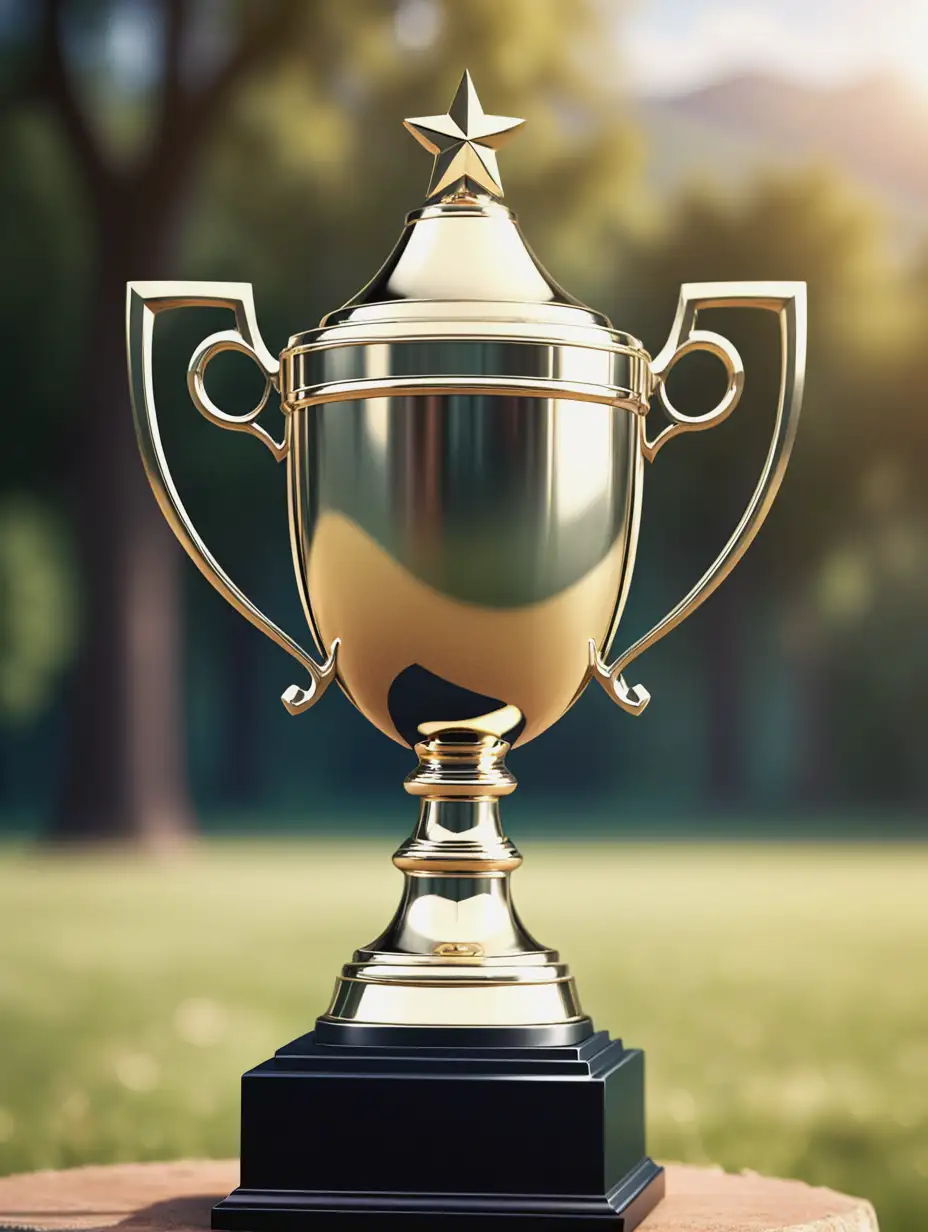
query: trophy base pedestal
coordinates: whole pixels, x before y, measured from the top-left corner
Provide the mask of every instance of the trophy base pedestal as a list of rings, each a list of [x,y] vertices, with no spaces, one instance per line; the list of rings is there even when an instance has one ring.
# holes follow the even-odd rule
[[[307,1228],[353,1230],[448,1226],[458,1232],[511,1232],[520,1227],[541,1227],[555,1232],[632,1231],[664,1196],[664,1171],[644,1154],[643,1055],[598,1032],[576,1043],[547,1047],[497,1047],[461,1042],[458,1030],[454,1046],[328,1044],[311,1033],[280,1049],[274,1058],[243,1076],[241,1186],[213,1209],[212,1228],[236,1232],[293,1232]]]

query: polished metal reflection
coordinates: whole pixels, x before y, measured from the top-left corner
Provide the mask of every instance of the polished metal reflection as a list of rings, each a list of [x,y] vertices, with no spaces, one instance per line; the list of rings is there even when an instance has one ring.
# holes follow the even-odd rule
[[[525,123],[521,118],[491,115],[484,112],[469,72],[465,71],[447,114],[405,119],[404,125],[435,159],[427,195],[429,199],[450,196],[459,191],[484,192],[501,197],[503,193],[495,151]]]
[[[382,935],[355,953],[340,975],[326,1018],[331,1021],[388,1025],[470,1024],[487,1026],[540,1025],[563,1026],[584,1020],[573,977],[556,952],[540,944],[524,928],[511,902],[510,875],[521,863],[521,856],[502,829],[497,801],[516,787],[504,764],[509,744],[493,737],[461,731],[418,743],[419,767],[406,778],[406,790],[421,798],[419,824],[393,857],[404,876],[404,891],[395,917]]]
[[[333,679],[381,732],[415,749],[419,759],[405,786],[420,802],[419,825],[393,858],[405,880],[401,903],[390,927],[343,968],[328,1014],[332,1020],[357,1023],[523,1025],[576,1023],[583,1018],[573,981],[559,957],[525,932],[512,905],[508,878],[522,860],[500,826],[498,800],[516,786],[504,756],[557,722],[594,678],[628,713],[641,714],[650,694],[623,676],[632,661],[691,614],[729,574],[757,533],[779,489],[797,429],[805,359],[805,286],[800,283],[712,283],[684,285],[669,341],[653,361],[639,341],[566,294],[537,262],[504,204],[494,159],[477,162],[479,145],[509,131],[479,112],[466,82],[456,116],[410,122],[420,133],[441,133],[433,201],[409,215],[399,241],[376,277],[344,307],[291,338],[278,361],[261,341],[249,284],[136,282],[129,287],[127,317],[131,393],[142,459],[161,508],[188,554],[223,597],[302,665],[310,681],[287,688],[282,701],[294,715],[316,703]],[[750,502],[723,551],[683,599],[629,650],[608,661],[634,574],[645,467],[672,437],[721,424],[737,407],[745,379],[741,357],[728,339],[698,327],[698,313],[721,306],[774,311],[781,323],[781,391],[769,451]],[[194,405],[213,424],[255,436],[287,470],[290,534],[297,585],[319,660],[264,615],[230,579],[200,538],[177,492],[161,442],[152,379],[153,321],[166,310],[195,305],[223,306],[235,312],[235,328],[209,335],[191,357],[187,382]],[[207,365],[227,349],[249,354],[265,376],[264,398],[243,417],[225,414],[206,393]],[[726,369],[727,391],[708,414],[687,417],[668,400],[665,378],[693,350],[712,354]],[[280,391],[286,434],[275,440],[257,420],[272,388]],[[653,436],[646,423],[652,401],[658,401],[669,425]]]
[[[498,733],[523,744],[560,718],[584,685],[588,670],[587,641],[606,646],[619,616],[618,606],[634,528],[639,448],[636,417],[608,405],[465,395],[382,399],[319,405],[292,413],[290,472],[298,580],[311,627],[321,645],[339,638],[339,681],[358,708],[388,736],[414,744],[428,724],[463,725],[506,706],[518,713],[519,731]],[[582,637],[565,638],[566,628],[584,631]]]

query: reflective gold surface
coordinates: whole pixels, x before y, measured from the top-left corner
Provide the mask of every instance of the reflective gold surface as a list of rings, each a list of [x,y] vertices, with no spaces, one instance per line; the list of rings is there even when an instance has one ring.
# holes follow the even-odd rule
[[[485,114],[469,73],[465,71],[447,114],[405,119],[404,124],[416,139],[435,159],[427,196],[431,199],[460,192],[485,192],[501,198],[503,193],[495,151],[525,123],[523,119]]]
[[[351,700],[382,732],[410,746],[441,724],[487,731],[517,744],[526,742],[563,716],[587,680],[589,638],[604,648],[619,614],[616,607],[631,546],[637,437],[635,417],[605,405],[470,397],[456,399],[393,399],[320,405],[294,414],[289,469],[298,579],[308,617],[320,644],[340,638],[338,678]],[[503,730],[490,718],[506,707],[510,724]]]
[[[429,799],[438,797],[440,803],[450,804],[458,797],[474,800],[481,804],[509,794],[515,789],[516,781],[505,765],[505,757],[510,747],[508,743],[493,736],[466,729],[452,730],[446,723],[439,726],[434,737],[416,744],[419,765],[405,779],[404,788],[412,795]],[[512,706],[480,717],[480,726],[484,729],[494,725],[505,731],[520,714]],[[468,814],[468,836],[477,821]],[[483,835],[484,829],[481,822],[480,830],[472,833]],[[449,836],[442,831],[442,840]]]
[[[406,122],[437,158],[430,194],[440,200],[412,212],[382,270],[347,305],[291,338],[278,363],[260,340],[250,285],[208,283],[134,283],[127,296],[130,382],[141,453],[156,497],[182,545],[219,593],[306,668],[310,687],[290,686],[282,700],[293,714],[313,704],[333,679],[381,732],[416,749],[419,760],[405,787],[421,800],[418,826],[393,859],[405,878],[402,901],[390,926],[343,969],[327,1017],[329,1022],[492,1026],[578,1023],[582,1014],[573,981],[559,957],[526,934],[511,904],[509,878],[522,859],[501,829],[497,801],[515,787],[504,755],[556,723],[594,677],[623,709],[638,715],[649,701],[647,689],[624,682],[628,665],[694,611],[729,574],[758,531],[779,489],[797,427],[805,358],[805,286],[800,283],[717,283],[685,285],[667,344],[653,362],[638,340],[566,294],[538,263],[505,205],[493,151],[518,122],[484,115],[467,76],[448,115]],[[781,322],[783,380],[770,449],[748,508],[720,556],[676,608],[612,663],[607,660],[633,578],[645,466],[673,436],[718,425],[736,408],[745,379],[741,359],[727,338],[696,327],[697,312],[731,305],[775,311]],[[222,570],[194,529],[174,485],[160,439],[152,379],[153,323],[163,310],[215,304],[233,309],[237,327],[207,337],[189,361],[189,390],[196,408],[215,425],[253,435],[287,466],[291,545],[298,589],[321,663],[260,612]],[[727,392],[711,413],[689,418],[670,403],[664,381],[674,364],[696,349],[713,354],[728,372]],[[250,355],[265,374],[265,395],[251,413],[230,417],[211,401],[203,384],[210,359],[229,348]],[[287,424],[283,441],[274,440],[257,420],[272,387],[278,387]],[[655,393],[669,425],[652,438],[645,419]]]
[[[418,827],[393,858],[404,875],[404,891],[393,921],[382,935],[355,953],[338,981],[326,1018],[330,1021],[392,1025],[566,1025],[584,1019],[573,978],[556,953],[542,946],[525,930],[512,904],[509,874],[521,864],[521,857],[501,828],[497,798],[514,790],[515,782],[503,763],[509,745],[492,737],[477,737],[463,731],[417,745],[421,766],[406,779],[407,790],[422,797]],[[448,797],[440,771],[444,762],[455,787],[470,788],[470,795]]]

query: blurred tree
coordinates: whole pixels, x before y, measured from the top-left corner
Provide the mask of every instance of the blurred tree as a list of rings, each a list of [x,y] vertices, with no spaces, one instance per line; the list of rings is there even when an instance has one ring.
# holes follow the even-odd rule
[[[48,697],[63,663],[68,659],[76,636],[75,588],[64,534],[46,505],[35,498],[9,497],[0,502],[0,719],[11,725],[26,725],[47,705]]]
[[[21,71],[18,115],[35,128],[52,119],[74,176],[45,233],[46,243],[65,216],[83,216],[90,257],[76,327],[67,330],[57,389],[71,365],[81,375],[69,378],[75,527],[85,587],[86,619],[71,696],[67,764],[52,831],[58,840],[129,836],[156,841],[183,833],[191,826],[180,693],[182,559],[140,475],[127,405],[122,318],[126,279],[178,276],[183,270],[252,278],[261,273],[261,300],[271,298],[265,332],[302,327],[342,300],[374,272],[428,175],[427,161],[398,127],[402,115],[445,106],[467,61],[475,65],[480,89],[494,109],[518,111],[531,97],[534,140],[507,160],[506,176],[558,268],[579,270],[591,290],[605,280],[593,239],[620,226],[632,200],[614,192],[633,173],[633,144],[619,108],[605,15],[597,0],[458,0],[355,0],[284,0],[222,4],[199,0],[43,0],[19,5],[3,67]],[[383,140],[385,114],[395,118],[396,144]],[[50,306],[38,302],[31,324],[51,319]],[[294,276],[294,259],[304,260],[313,282]],[[219,449],[202,468],[215,481]],[[228,747],[245,748],[249,742],[233,730]],[[246,707],[229,707],[233,724]]]
[[[896,313],[889,318],[867,302],[860,307],[861,328],[874,331],[873,361],[859,373],[857,429],[847,450],[840,521],[836,520],[823,557],[812,598],[824,645],[824,666],[833,695],[828,718],[833,740],[841,755],[840,795],[855,805],[921,812],[928,803],[928,767],[923,752],[928,739],[928,713],[924,705],[924,682],[928,674],[928,645],[924,633],[928,586],[928,430],[924,391],[924,342],[928,329],[928,252],[902,254],[902,268],[897,273]],[[843,362],[853,371],[858,368],[857,356],[848,351]]]
[[[295,0],[235,7],[235,28],[220,66],[203,80],[189,81],[188,63],[194,7],[188,0],[164,0],[146,71],[160,94],[150,134],[143,131],[134,149],[119,151],[119,135],[91,122],[93,83],[86,69],[100,69],[86,50],[114,18],[118,5],[102,2],[65,6],[62,0],[42,0],[35,20],[24,23],[32,42],[24,57],[30,69],[22,84],[23,102],[41,107],[55,118],[80,182],[81,204],[89,220],[92,266],[83,312],[82,371],[71,397],[81,421],[75,463],[75,524],[87,598],[87,618],[71,705],[68,760],[52,832],[57,839],[137,837],[155,842],[181,834],[190,827],[178,669],[181,650],[179,556],[159,512],[140,479],[126,398],[123,320],[126,280],[175,275],[180,227],[201,149],[242,78],[287,46],[286,29],[299,5]]]
[[[735,575],[695,618],[691,634],[700,638],[709,740],[709,789],[714,800],[730,804],[745,800],[748,733],[746,695],[754,686],[741,643],[775,613],[782,623],[779,635],[785,663],[793,662],[797,701],[792,734],[798,755],[797,784],[807,803],[821,797],[827,785],[830,721],[822,691],[826,630],[814,600],[828,551],[856,518],[853,495],[874,460],[872,409],[899,355],[912,353],[910,310],[898,271],[887,255],[882,220],[831,174],[818,171],[758,182],[744,199],[725,201],[700,188],[680,201],[667,225],[636,252],[630,278],[637,321],[649,346],[660,346],[681,282],[732,279],[804,279],[809,286],[810,354],[803,419],[787,479],[769,523]],[[701,438],[686,438],[659,455],[653,489],[674,492],[672,504],[655,495],[660,521],[645,532],[659,536],[663,553],[670,541],[686,586],[721,546],[749,498],[767,446],[779,377],[779,341],[773,318],[761,313],[704,313],[705,327],[727,333],[741,349],[746,366],[746,389],[740,408],[727,424]],[[690,415],[707,409],[719,395],[719,371],[688,361],[671,375],[669,387],[676,406]],[[913,427],[900,425],[900,443]]]
[[[801,798],[913,799],[928,788],[918,767],[928,724],[917,695],[923,560],[928,542],[928,419],[920,409],[923,334],[928,325],[928,261],[904,270],[884,245],[890,228],[823,173],[760,182],[735,200],[692,189],[664,217],[648,215],[602,0],[308,0],[260,4],[253,0],[23,0],[5,9],[0,74],[23,78],[16,105],[0,121],[0,229],[8,238],[0,310],[6,403],[29,412],[10,416],[0,457],[0,487],[31,490],[38,504],[14,498],[0,568],[5,595],[55,594],[53,620],[33,632],[26,606],[10,609],[19,645],[34,656],[29,705],[39,706],[75,637],[72,592],[51,576],[62,565],[55,520],[38,513],[73,479],[85,592],[82,651],[70,701],[72,739],[54,827],[58,837],[167,836],[190,825],[181,698],[181,578],[189,576],[200,684],[189,691],[202,722],[195,757],[209,746],[208,795],[214,803],[303,807],[308,733],[316,789],[333,794],[360,762],[392,774],[402,756],[338,699],[297,725],[281,712],[269,680],[276,651],[221,603],[184,563],[147,491],[136,457],[125,392],[122,319],[125,278],[190,275],[255,280],[263,332],[272,349],[343,301],[375,272],[428,183],[428,159],[399,126],[403,115],[443,110],[468,63],[488,109],[529,116],[530,125],[501,158],[507,197],[553,276],[657,350],[666,335],[681,280],[804,277],[810,284],[810,368],[804,421],[783,494],[764,532],[732,580],[641,672],[645,684],[675,677],[673,703],[622,733],[588,701],[555,730],[566,762],[582,746],[602,788],[635,785],[650,797],[670,741],[696,791],[703,761],[711,797],[738,805],[757,801],[748,778],[760,744],[749,710],[774,674],[786,679],[789,702],[782,712]],[[741,347],[748,370],[745,404],[721,430],[673,443],[648,479],[642,550],[629,618],[663,596],[668,607],[718,550],[748,497],[765,449],[779,365],[773,320],[746,313],[707,318]],[[169,327],[162,412],[179,483],[207,541],[296,622],[301,618],[289,570],[279,476],[252,442],[215,431],[188,410],[182,364],[203,328],[193,313]],[[704,410],[717,392],[718,371],[694,357],[671,376],[671,394],[684,411]],[[218,402],[243,410],[254,373],[234,357],[209,375]],[[518,766],[555,786],[549,744],[528,748]],[[26,508],[41,554],[34,578],[19,512]],[[23,682],[9,654],[0,665],[14,696]]]

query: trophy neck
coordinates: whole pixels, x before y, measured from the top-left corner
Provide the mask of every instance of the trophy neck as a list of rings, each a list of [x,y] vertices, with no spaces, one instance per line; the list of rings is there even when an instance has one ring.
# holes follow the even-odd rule
[[[416,745],[419,763],[403,783],[407,792],[421,799],[419,819],[416,829],[393,857],[394,864],[405,872],[458,873],[509,872],[518,867],[522,858],[503,832],[499,814],[499,797],[513,792],[517,782],[504,763],[510,744],[494,735],[468,730],[446,730]]]

